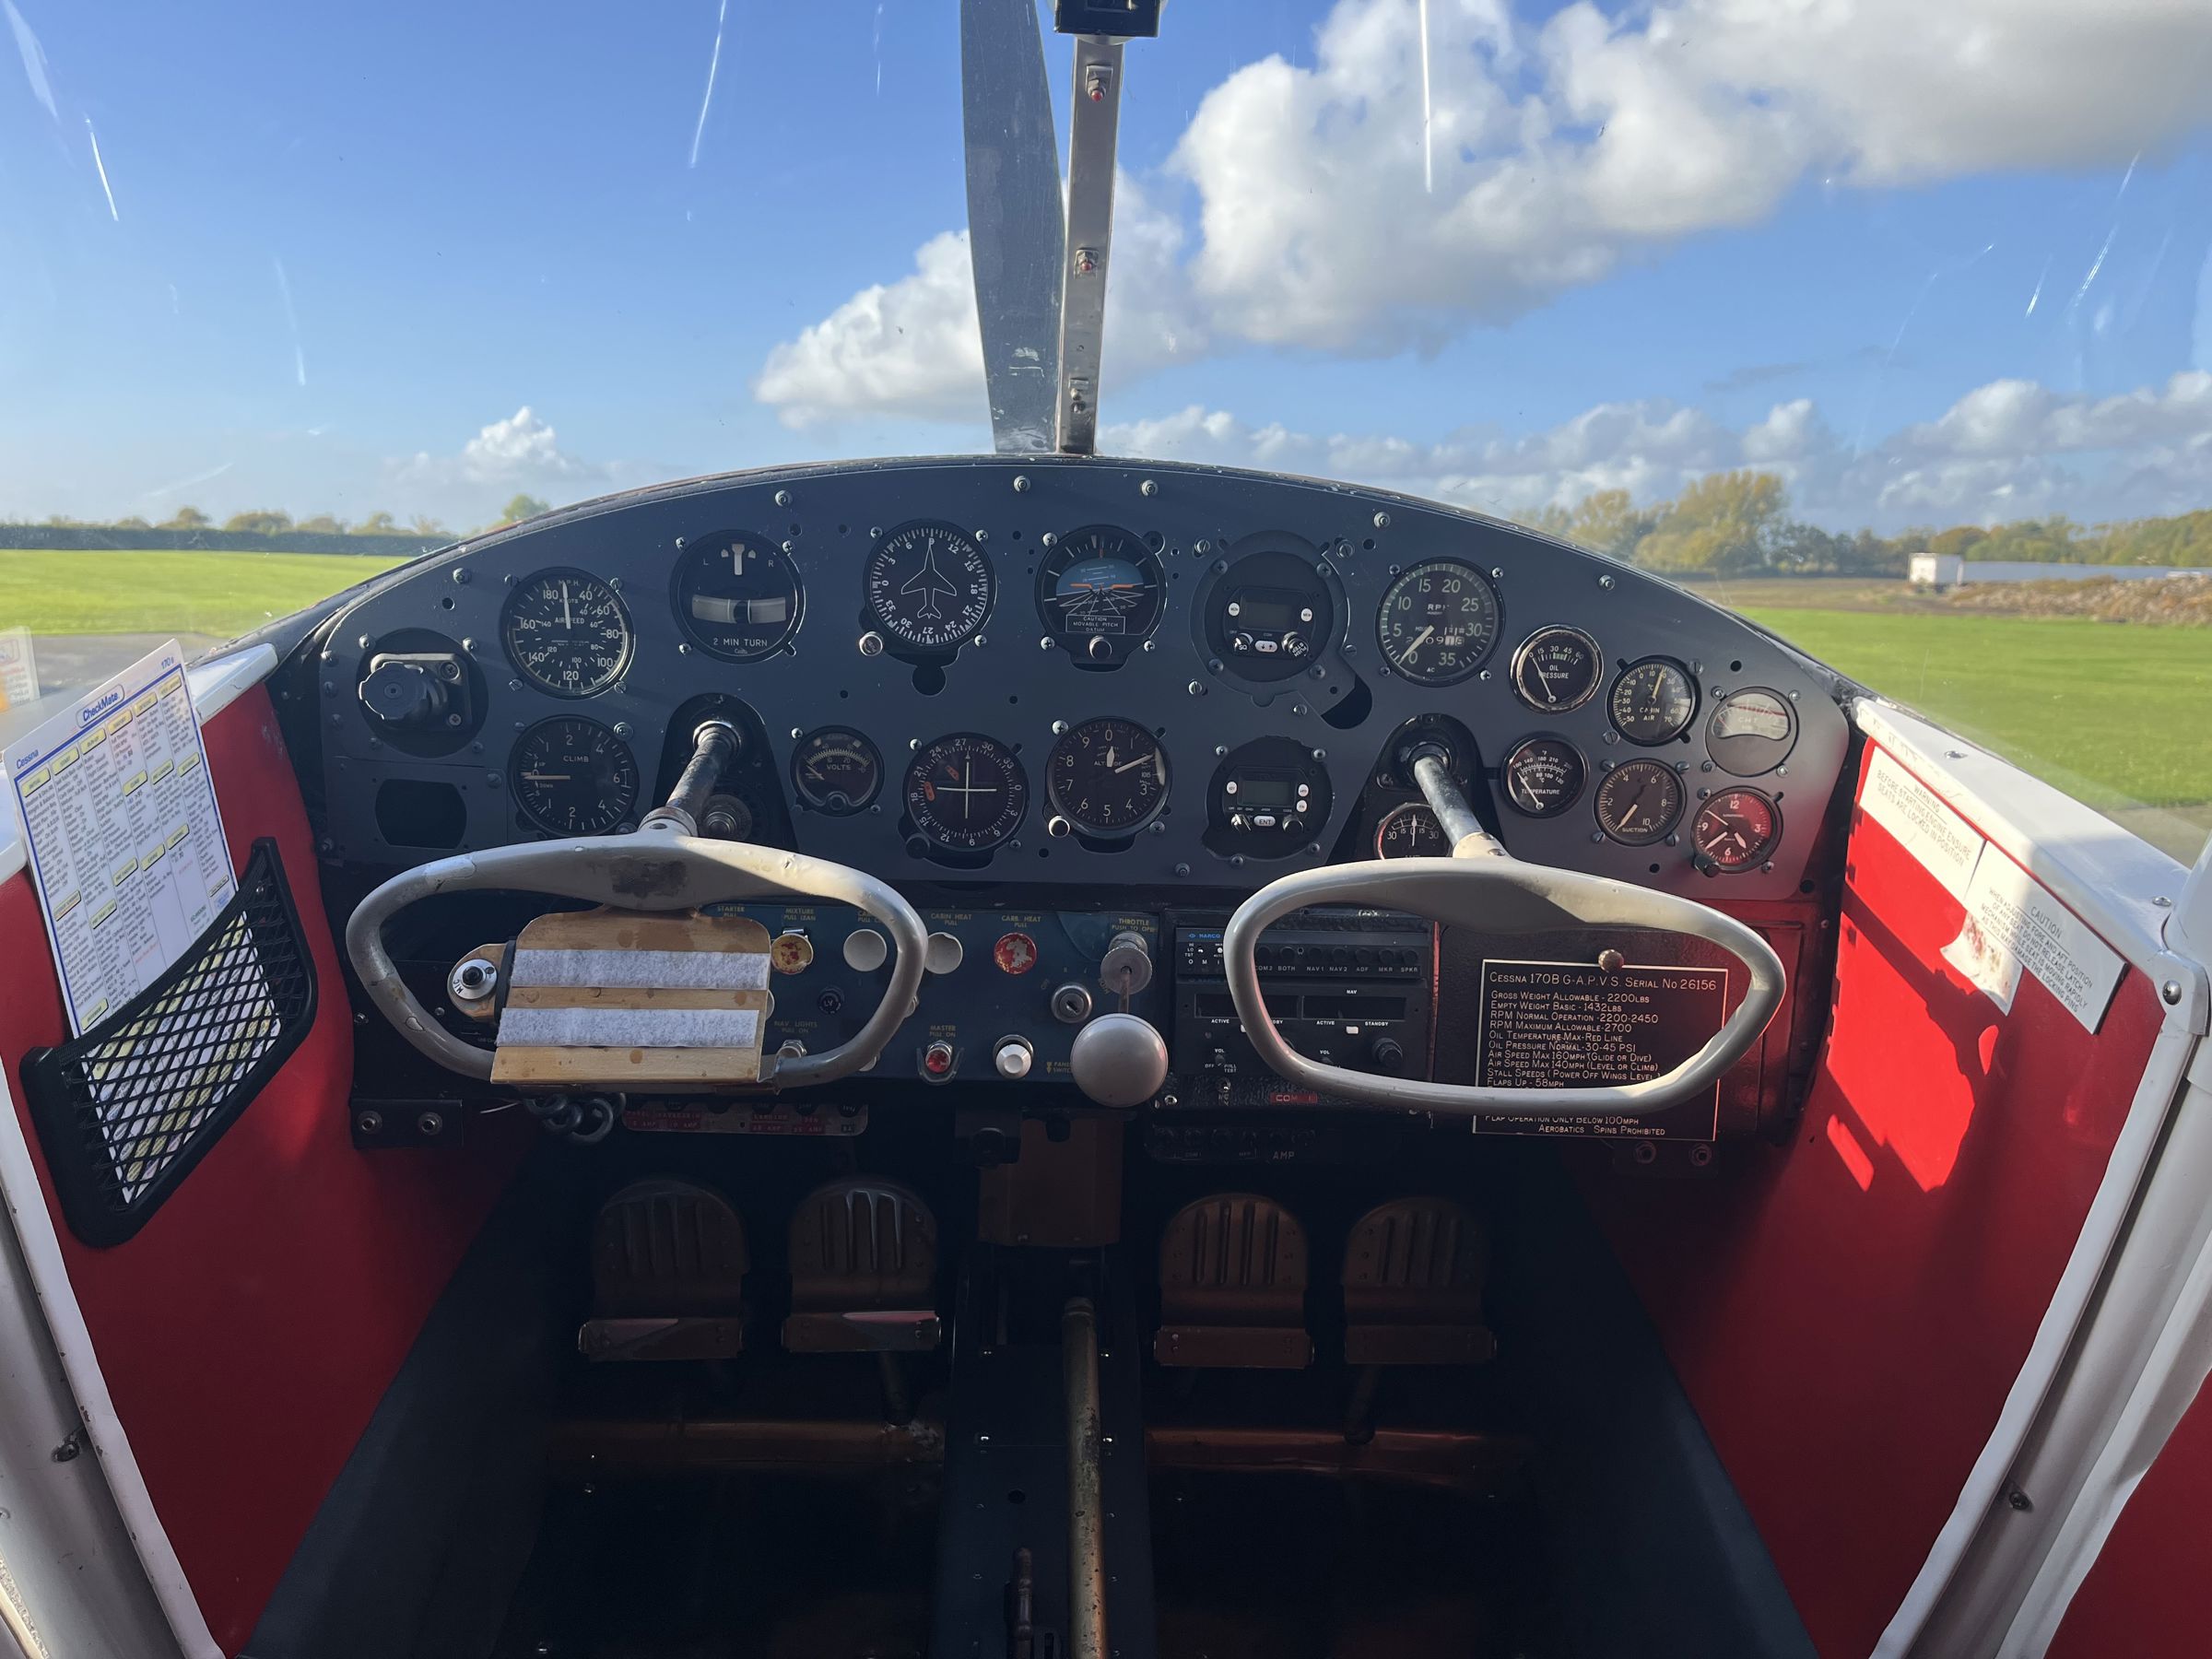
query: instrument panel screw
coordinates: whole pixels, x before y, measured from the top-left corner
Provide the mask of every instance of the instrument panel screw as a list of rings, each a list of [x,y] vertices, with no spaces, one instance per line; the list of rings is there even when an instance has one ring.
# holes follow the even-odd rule
[[[439,1112],[426,1111],[418,1115],[416,1125],[418,1132],[426,1137],[433,1137],[441,1134],[444,1126],[444,1120]]]
[[[471,580],[471,572],[465,568],[456,567],[451,571],[451,580],[456,585],[467,585]]]
[[[1050,729],[1054,735],[1064,735],[1070,729],[1067,722],[1064,720],[1055,720],[1051,723]]]
[[[1194,552],[1200,555],[1205,555],[1210,553],[1212,549],[1211,542],[1205,538],[1200,538],[1194,544]]]
[[[1213,752],[1216,758],[1224,758],[1229,752],[1228,745],[1217,744],[1214,747]]]
[[[1059,538],[1056,533],[1048,531],[1043,534],[1041,538],[1041,545],[1049,549],[1057,546]]]
[[[1027,493],[1030,487],[1030,482],[1027,475],[1016,475],[1012,480],[1012,488],[1016,493]]]
[[[1157,820],[1149,826],[1149,833],[1158,836],[1165,833],[1167,827],[1164,821]]]
[[[612,727],[617,735],[626,737],[630,735],[631,727],[629,723],[625,721],[617,721]]]
[[[1478,681],[1487,682],[1493,677],[1491,670],[1484,669],[1478,675]]]
[[[1597,580],[1597,583],[1602,590],[1611,590],[1615,585],[1615,580],[1610,574],[1601,574]]]
[[[373,1111],[367,1111],[359,1114],[356,1121],[356,1130],[364,1136],[375,1136],[382,1131],[382,1121],[381,1114]]]
[[[1502,580],[1504,576],[1503,567],[1492,567],[1489,573],[1493,580]]]
[[[1324,762],[1328,757],[1324,748],[1317,747],[1312,750],[1312,759],[1317,762]]]
[[[2171,898],[2160,896],[2155,898],[2152,901],[2157,908],[2171,908],[2173,901]]]
[[[1190,873],[1190,865],[1186,863],[1179,863],[1174,866],[1173,873],[1177,877],[1187,877]]]
[[[915,738],[910,738],[908,746],[911,751],[918,751],[922,746],[922,740]]]
[[[972,642],[976,648],[980,649],[987,646],[988,642],[987,637],[982,634],[978,634]]]
[[[782,541],[780,545],[781,550],[787,555],[793,554],[795,550],[795,545],[794,541],[788,538]]]
[[[1050,635],[1039,638],[1039,646],[1041,650],[1050,651],[1055,648],[1055,641]]]
[[[1156,643],[1152,639],[1147,639],[1142,642],[1141,649],[1145,652],[1152,652],[1155,648]]]
[[[773,499],[774,504],[781,508],[789,508],[792,504],[793,499],[791,493],[786,489],[780,489],[775,492]]]
[[[1390,515],[1385,512],[1379,511],[1371,517],[1374,529],[1382,530],[1389,528],[1391,522]]]
[[[2017,1512],[2026,1512],[2032,1510],[2032,1501],[2028,1494],[2016,1486],[2007,1490],[2006,1500],[2010,1508]]]
[[[1205,693],[1205,686],[1197,680],[1191,680],[1186,687],[1187,694],[1193,697],[1202,697]]]
[[[1146,478],[1139,485],[1140,495],[1147,498],[1156,497],[1159,491],[1156,480]]]
[[[2169,980],[2161,986],[2161,994],[2164,1001],[2170,1006],[2178,1006],[2183,999],[2183,988],[2179,981]]]

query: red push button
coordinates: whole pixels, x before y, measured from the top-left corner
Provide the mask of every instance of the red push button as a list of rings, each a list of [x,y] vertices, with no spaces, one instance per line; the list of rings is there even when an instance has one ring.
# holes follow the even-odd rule
[[[954,1048],[950,1043],[940,1040],[930,1043],[924,1052],[922,1058],[923,1070],[931,1077],[943,1077],[951,1075],[955,1059]]]
[[[994,948],[994,960],[1000,971],[1010,975],[1021,975],[1030,971],[1039,959],[1035,939],[1023,932],[1010,932],[998,938]]]

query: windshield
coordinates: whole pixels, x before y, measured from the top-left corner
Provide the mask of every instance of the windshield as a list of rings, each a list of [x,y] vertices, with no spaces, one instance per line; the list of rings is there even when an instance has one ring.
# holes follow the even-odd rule
[[[1480,0],[1169,4],[1159,38],[1128,47],[1099,448],[1373,482],[1530,523],[1695,584],[1861,680],[2055,782],[2186,861],[2212,821],[2212,10],[2198,0],[1686,0],[1614,6]],[[991,438],[969,248],[957,7],[678,0],[645,7],[239,5],[130,9],[0,0],[0,696],[86,683],[154,639],[223,640],[457,534],[631,485],[796,458],[988,450]],[[1045,7],[1046,59],[1065,159],[1070,51]]]

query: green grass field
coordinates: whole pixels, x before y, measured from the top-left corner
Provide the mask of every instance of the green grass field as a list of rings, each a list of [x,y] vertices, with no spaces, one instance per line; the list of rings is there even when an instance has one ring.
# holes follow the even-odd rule
[[[233,638],[365,579],[399,561],[350,556],[157,551],[63,551],[0,549],[0,629],[27,626],[33,634],[176,633]]]
[[[2002,755],[2101,809],[2132,805],[2184,806],[2212,802],[2212,629],[2128,626],[2085,620],[1760,607],[1745,612],[1837,669]]]

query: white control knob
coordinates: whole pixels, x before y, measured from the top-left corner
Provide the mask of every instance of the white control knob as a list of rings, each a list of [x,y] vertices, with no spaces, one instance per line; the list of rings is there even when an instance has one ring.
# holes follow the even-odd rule
[[[1016,1081],[1029,1075],[1033,1062],[1033,1052],[1030,1042],[1018,1036],[1003,1039],[995,1049],[994,1060],[995,1070],[1000,1077]]]
[[[889,955],[888,942],[881,933],[870,928],[860,928],[848,935],[842,944],[842,957],[848,967],[858,972],[873,972],[883,966]]]
[[[1135,1107],[1147,1102],[1161,1089],[1168,1074],[1170,1056],[1160,1032],[1142,1018],[1124,1013],[1108,1013],[1090,1020],[1077,1032],[1071,1050],[1071,1073],[1085,1095],[1100,1105],[1115,1108]]]
[[[947,932],[932,932],[927,938],[924,960],[925,971],[932,975],[950,974],[960,967],[964,959],[964,947],[959,937]]]

